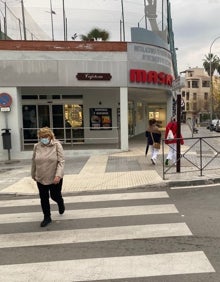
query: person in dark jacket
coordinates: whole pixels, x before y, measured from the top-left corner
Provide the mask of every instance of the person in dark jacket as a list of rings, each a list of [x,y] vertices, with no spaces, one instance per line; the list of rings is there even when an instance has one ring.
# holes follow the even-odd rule
[[[147,148],[150,148],[151,150],[151,161],[154,166],[156,163],[157,158],[159,151],[159,149],[154,148],[153,145],[154,142],[159,143],[161,142],[161,133],[157,125],[156,124],[156,120],[154,119],[150,119],[149,122],[149,126],[146,131],[147,144]]]

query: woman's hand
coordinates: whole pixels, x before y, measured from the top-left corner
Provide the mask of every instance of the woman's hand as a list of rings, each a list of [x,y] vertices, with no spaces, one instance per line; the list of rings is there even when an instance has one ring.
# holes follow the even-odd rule
[[[61,178],[59,176],[55,176],[53,183],[56,184],[58,184],[59,183]]]

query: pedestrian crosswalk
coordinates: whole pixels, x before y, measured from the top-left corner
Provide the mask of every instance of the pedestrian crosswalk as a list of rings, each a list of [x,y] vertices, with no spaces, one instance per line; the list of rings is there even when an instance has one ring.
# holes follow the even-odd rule
[[[187,276],[190,282],[190,275],[204,275],[216,272],[202,249],[194,249],[189,244],[183,249],[177,244],[194,236],[165,191],[138,191],[130,190],[122,192],[93,193],[82,195],[70,195],[65,197],[66,212],[62,215],[58,214],[56,205],[52,203],[52,216],[53,222],[45,228],[40,228],[39,224],[42,219],[42,215],[38,198],[16,198],[8,200],[0,200],[0,281],[39,281],[43,282],[52,281],[123,281],[137,281],[142,279],[171,276],[176,277],[176,281],[181,281],[179,277]]]

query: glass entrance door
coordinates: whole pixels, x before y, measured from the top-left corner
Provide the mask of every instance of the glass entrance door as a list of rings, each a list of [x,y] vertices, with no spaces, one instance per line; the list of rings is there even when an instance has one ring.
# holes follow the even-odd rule
[[[64,122],[63,105],[38,105],[37,108],[38,126],[39,128],[47,126],[53,129],[55,135],[57,139],[65,141],[64,140],[64,126],[65,128]]]
[[[134,103],[133,101],[129,101],[128,104],[128,132],[129,136],[133,136],[135,133],[135,116],[134,107]]]
[[[52,104],[46,104],[41,105],[25,105],[22,107],[23,115],[23,133],[24,143],[32,143],[37,141],[37,131],[39,128],[47,126],[53,129],[55,135],[57,139],[64,143],[69,143],[83,141],[84,137],[83,120],[83,106],[75,104],[58,104],[60,105]]]

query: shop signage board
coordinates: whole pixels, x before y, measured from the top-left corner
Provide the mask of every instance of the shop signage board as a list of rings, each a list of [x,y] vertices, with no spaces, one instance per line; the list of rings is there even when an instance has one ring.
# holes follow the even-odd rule
[[[112,77],[110,73],[77,73],[76,78],[79,80],[88,80],[92,81],[90,80],[99,81],[107,81],[111,80]]]
[[[90,108],[90,126],[91,130],[98,130],[103,129],[108,130],[112,130],[112,109],[110,108]]]

